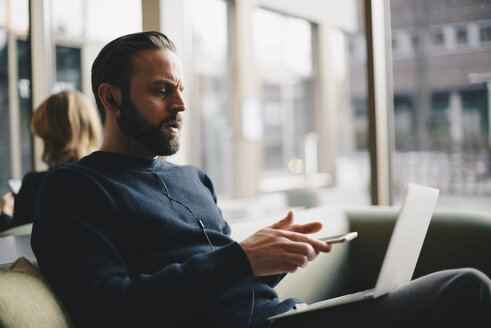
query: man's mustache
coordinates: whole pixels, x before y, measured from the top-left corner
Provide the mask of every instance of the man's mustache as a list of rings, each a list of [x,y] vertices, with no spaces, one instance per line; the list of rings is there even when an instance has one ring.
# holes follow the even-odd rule
[[[183,119],[181,114],[178,113],[161,121],[159,125],[159,128],[163,128],[165,126],[169,125],[173,125],[177,127],[180,130],[183,124]]]

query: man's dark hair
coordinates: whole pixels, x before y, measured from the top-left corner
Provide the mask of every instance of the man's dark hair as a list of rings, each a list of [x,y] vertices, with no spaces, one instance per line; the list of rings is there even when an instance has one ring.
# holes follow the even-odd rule
[[[163,49],[167,49],[176,52],[176,48],[172,41],[160,32],[148,31],[121,36],[104,46],[96,58],[92,66],[92,88],[103,124],[105,121],[105,109],[98,95],[98,88],[103,83],[108,83],[120,89],[122,93],[128,93],[133,69],[132,61],[135,54],[142,50]]]

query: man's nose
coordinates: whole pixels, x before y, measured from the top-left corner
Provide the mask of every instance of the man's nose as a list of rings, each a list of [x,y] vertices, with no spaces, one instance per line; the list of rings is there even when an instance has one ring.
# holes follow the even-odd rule
[[[187,108],[184,99],[182,91],[176,90],[171,109],[178,112],[185,111]]]

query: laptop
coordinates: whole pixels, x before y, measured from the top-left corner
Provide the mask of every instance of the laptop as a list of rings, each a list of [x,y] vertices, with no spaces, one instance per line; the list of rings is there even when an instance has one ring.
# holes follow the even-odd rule
[[[407,185],[404,198],[399,211],[397,219],[376,284],[375,288],[318,302],[308,305],[301,306],[289,311],[269,318],[271,320],[306,312],[358,301],[366,299],[375,298],[385,295],[395,290],[411,281],[433,212],[438,198],[439,190],[437,189],[411,183]]]

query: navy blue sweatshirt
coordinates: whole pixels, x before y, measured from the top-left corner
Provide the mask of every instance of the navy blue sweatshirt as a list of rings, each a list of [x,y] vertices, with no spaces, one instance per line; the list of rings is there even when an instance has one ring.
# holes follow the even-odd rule
[[[43,181],[35,214],[31,243],[41,269],[58,294],[79,327],[247,327],[254,293],[253,327],[267,326],[266,317],[289,310],[297,300],[290,299],[280,303],[272,287],[283,277],[278,275],[261,278],[253,278],[251,267],[240,245],[229,237],[230,229],[220,214],[211,180],[200,170],[191,166],[180,166],[158,160],[145,160],[114,153],[96,152],[80,160],[50,172]],[[191,211],[202,221],[215,250],[212,250]],[[170,197],[182,203],[171,200],[167,195],[166,186]]]

